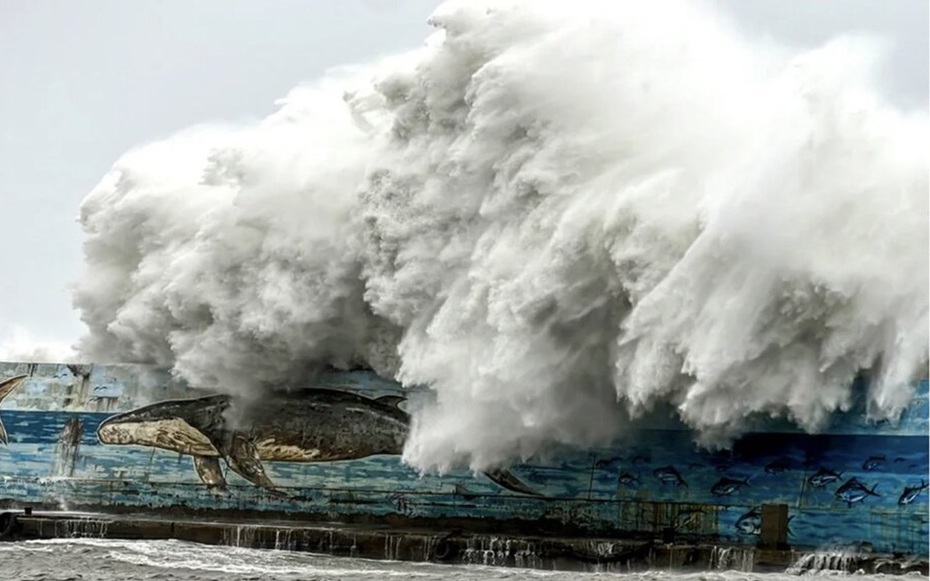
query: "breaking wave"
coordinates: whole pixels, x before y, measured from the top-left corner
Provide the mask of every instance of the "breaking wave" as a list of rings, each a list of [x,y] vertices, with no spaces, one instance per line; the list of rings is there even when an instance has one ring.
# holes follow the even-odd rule
[[[368,366],[407,385],[428,385],[435,398],[416,413],[404,460],[424,470],[466,465],[477,470],[531,456],[553,443],[583,446],[607,442],[656,405],[671,405],[705,445],[727,445],[755,415],[787,417],[809,431],[823,427],[833,412],[851,405],[850,383],[860,370],[870,370],[872,410],[876,417],[895,417],[914,394],[908,380],[925,371],[928,347],[928,127],[926,111],[902,112],[883,102],[874,80],[883,45],[865,38],[841,37],[809,52],[750,42],[707,8],[695,2],[530,2],[444,3],[430,19],[437,31],[421,48],[371,65],[335,71],[319,82],[294,89],[270,118],[249,126],[199,127],[126,153],[82,203],[87,269],[74,294],[90,333],[80,343],[81,356],[100,361],[146,362],[169,366],[189,383],[242,393],[303,382],[322,365]]]

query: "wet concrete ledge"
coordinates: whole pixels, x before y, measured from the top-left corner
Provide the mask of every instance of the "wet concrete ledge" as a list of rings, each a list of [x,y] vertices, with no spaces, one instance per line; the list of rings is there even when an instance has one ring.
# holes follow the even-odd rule
[[[229,520],[205,518],[177,519],[166,515],[59,511],[6,510],[0,513],[0,541],[82,537],[148,540],[173,539],[206,544],[309,552],[362,558],[522,567],[552,570],[625,572],[658,569],[685,571],[734,570],[750,572],[798,572],[825,570],[890,574],[918,573],[929,575],[927,556],[888,555],[840,550],[824,551],[806,551],[795,549],[763,549],[749,545],[665,542],[660,539],[632,539],[576,538],[524,535],[500,535],[452,530],[441,531],[427,528],[400,528],[387,525],[304,522],[289,520]]]

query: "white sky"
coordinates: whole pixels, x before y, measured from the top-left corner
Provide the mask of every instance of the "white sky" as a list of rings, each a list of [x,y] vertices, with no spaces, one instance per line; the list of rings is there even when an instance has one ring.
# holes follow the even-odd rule
[[[71,305],[69,286],[81,274],[82,236],[76,218],[80,201],[122,153],[132,147],[203,122],[257,120],[274,111],[274,102],[298,83],[319,77],[328,67],[370,61],[377,56],[419,46],[431,31],[425,23],[437,0],[169,0],[149,1],[99,0],[0,0],[0,184],[2,280],[0,287],[0,356],[30,343],[70,343],[85,331]],[[887,95],[904,107],[928,107],[928,2],[921,0],[711,0],[725,8],[747,35],[768,37],[789,45],[813,46],[836,34],[853,31],[872,33],[893,41],[893,52],[884,76]]]

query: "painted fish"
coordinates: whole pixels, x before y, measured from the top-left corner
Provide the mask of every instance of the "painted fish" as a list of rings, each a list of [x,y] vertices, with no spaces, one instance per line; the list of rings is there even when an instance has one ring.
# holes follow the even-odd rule
[[[622,484],[629,487],[637,485],[641,483],[640,479],[636,476],[627,472],[625,472],[618,476],[618,483]]]
[[[885,455],[878,456],[870,456],[862,465],[862,469],[866,471],[871,471],[881,465],[885,463],[886,459]]]
[[[14,391],[27,379],[28,375],[19,375],[0,381],[0,402],[1,402]],[[0,442],[6,445],[9,443],[9,438],[6,430],[1,421],[0,422]]]
[[[915,501],[922,491],[927,490],[928,486],[928,483],[922,479],[919,486],[912,486],[905,487],[898,501],[898,505],[906,505]]]
[[[356,459],[377,455],[400,455],[408,433],[410,416],[398,406],[404,398],[389,396],[373,399],[346,391],[322,389],[307,389],[298,391],[270,394],[246,405],[228,395],[215,395],[185,400],[164,401],[106,418],[98,427],[97,436],[102,444],[149,446],[192,456],[195,470],[202,481],[210,489],[225,489],[226,483],[220,463],[221,458],[230,469],[256,486],[272,489],[276,486],[266,474],[263,461],[299,462],[325,462]],[[499,469],[485,472],[486,476],[501,487],[525,494],[540,495],[507,470]]]
[[[881,496],[875,492],[876,484],[870,489],[864,484],[854,477],[848,480],[835,491],[834,496],[841,501],[846,502],[849,508],[855,503],[862,502],[868,496]]]
[[[681,475],[671,464],[667,466],[658,468],[653,471],[654,476],[663,483],[674,483],[679,487],[683,486],[687,487],[688,485]]]
[[[718,496],[723,496],[731,494],[740,488],[745,486],[749,486],[749,479],[747,478],[739,480],[726,477],[723,477],[716,482],[711,488],[711,494]]]
[[[807,479],[808,484],[815,488],[822,488],[829,484],[836,482],[842,477],[842,472],[835,472],[826,468],[821,467],[821,468]]]
[[[783,472],[788,471],[791,467],[791,463],[789,460],[782,458],[767,463],[764,468],[764,472],[771,475],[776,475]]]
[[[761,507],[754,507],[749,511],[740,516],[736,522],[735,527],[739,533],[749,535],[761,535],[762,514]],[[795,518],[791,516],[787,520],[788,526],[787,532],[789,536],[793,535],[790,526],[791,521]]]
[[[735,523],[735,527],[740,533],[750,535],[759,535],[761,531],[761,524],[762,520],[761,507],[754,507],[749,511],[740,516]]]

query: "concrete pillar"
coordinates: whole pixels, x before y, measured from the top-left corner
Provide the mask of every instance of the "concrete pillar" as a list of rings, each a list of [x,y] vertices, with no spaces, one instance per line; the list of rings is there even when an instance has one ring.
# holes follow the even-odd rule
[[[764,504],[762,508],[761,521],[760,548],[767,549],[788,549],[788,508],[786,504]]]

